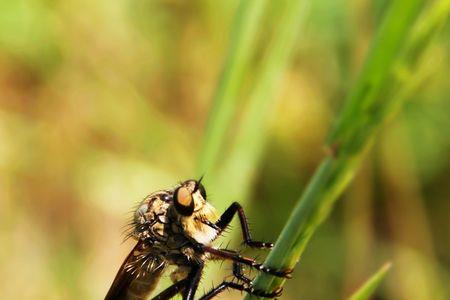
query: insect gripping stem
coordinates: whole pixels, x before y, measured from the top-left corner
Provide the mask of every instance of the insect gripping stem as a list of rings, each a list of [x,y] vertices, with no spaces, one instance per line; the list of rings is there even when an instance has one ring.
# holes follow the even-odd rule
[[[259,248],[271,248],[273,244],[253,240],[249,228],[243,208],[239,203],[235,202],[218,218],[213,206],[206,201],[206,192],[200,181],[188,180],[171,189],[156,192],[145,198],[136,211],[128,235],[136,239],[138,243],[122,265],[107,295],[106,300],[130,300],[146,298],[154,289],[157,281],[167,266],[172,265],[177,267],[171,275],[173,284],[152,299],[159,300],[170,299],[180,292],[185,300],[193,300],[195,296],[204,267],[208,259],[233,261],[233,275],[238,282],[226,280],[199,299],[210,299],[228,288],[244,291],[259,296],[270,298],[281,295],[281,289],[267,292],[254,288],[250,278],[246,277],[243,271],[242,264],[262,272],[285,278],[290,278],[291,270],[278,270],[267,267],[251,258],[242,256],[239,252],[227,249],[218,249],[211,246],[212,242],[221,234],[230,223],[234,216],[238,215],[240,221],[244,243],[250,247]]]

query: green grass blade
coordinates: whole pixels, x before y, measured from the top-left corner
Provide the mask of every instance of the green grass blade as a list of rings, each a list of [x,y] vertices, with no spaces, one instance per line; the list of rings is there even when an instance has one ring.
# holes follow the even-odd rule
[[[339,145],[355,137],[356,129],[360,125],[364,126],[371,123],[368,119],[379,112],[370,110],[380,108],[384,105],[383,100],[378,97],[382,87],[391,71],[398,53],[401,49],[406,38],[406,34],[411,28],[415,18],[423,1],[418,0],[410,1],[397,0],[392,3],[383,23],[382,23],[374,40],[368,57],[359,78],[345,103],[345,107],[330,134],[327,142],[331,145]],[[354,147],[351,143],[347,143],[347,146]],[[355,151],[359,148],[355,146]]]
[[[430,46],[435,38],[442,30],[448,21],[450,12],[450,0],[443,0],[441,1],[435,1],[423,14],[414,27],[410,38],[406,43],[404,52],[401,58],[396,63],[395,69],[389,80],[391,82],[390,87],[386,88],[384,93],[390,95],[392,100],[389,108],[390,114],[385,117],[389,120],[399,109],[406,100],[415,94],[414,93],[429,77],[435,70],[435,68],[430,68],[429,64],[430,54]],[[434,63],[439,63],[439,58],[433,57]],[[401,89],[395,90],[394,86],[401,86]]]
[[[227,130],[232,120],[238,101],[238,92],[250,59],[255,49],[254,45],[258,30],[258,26],[266,4],[267,0],[243,0],[238,8],[231,33],[230,40],[230,47],[228,51],[228,55],[220,78],[207,124],[202,149],[200,153],[197,172],[198,175],[202,175],[212,170],[217,162],[220,150],[224,143],[224,138]]]
[[[255,84],[251,92],[247,109],[242,119],[237,136],[234,140],[229,156],[221,173],[224,178],[220,180],[220,184],[215,184],[214,189],[223,199],[245,199],[255,171],[264,148],[264,144],[267,134],[266,126],[268,116],[280,82],[296,40],[308,13],[309,9],[308,1],[295,1],[284,0],[272,2],[268,7],[274,20],[274,33],[268,44],[267,49],[256,75]]]
[[[390,262],[386,263],[375,273],[357,290],[347,299],[352,300],[365,300],[369,298],[374,292],[386,275],[388,271],[389,271],[392,265]]]
[[[418,59],[418,57],[424,53],[424,48],[428,45],[430,41],[440,30],[445,24],[448,20],[448,17],[450,9],[450,0],[436,0],[430,8],[426,11],[424,16],[418,23],[414,31],[410,42],[407,47],[408,51],[405,58],[409,63],[414,65],[414,61]]]
[[[399,0],[392,3],[381,25],[373,42],[361,74],[348,98],[344,109],[338,121],[333,128],[329,137],[330,154],[321,164],[308,185],[282,232],[274,248],[266,259],[266,265],[276,268],[287,267],[294,267],[298,261],[314,231],[327,216],[337,198],[349,184],[358,166],[362,156],[371,144],[377,131],[381,126],[393,107],[391,98],[379,97],[383,86],[392,70],[394,64],[411,29],[423,3],[421,0]],[[283,283],[282,279],[260,274],[254,282],[255,288],[267,290],[271,290]],[[246,299],[256,298],[247,294]]]

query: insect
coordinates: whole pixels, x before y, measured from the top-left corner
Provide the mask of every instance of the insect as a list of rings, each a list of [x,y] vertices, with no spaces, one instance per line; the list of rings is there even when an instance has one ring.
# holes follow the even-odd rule
[[[149,195],[143,200],[135,211],[128,236],[132,237],[138,241],[121,266],[104,300],[129,300],[146,299],[156,287],[161,276],[169,265],[175,265],[176,269],[170,275],[173,284],[151,299],[158,300],[170,299],[180,292],[185,300],[193,300],[201,278],[206,261],[211,260],[229,260],[233,262],[233,275],[237,281],[224,281],[199,299],[204,300],[210,299],[228,288],[242,291],[262,297],[273,298],[281,295],[281,288],[268,292],[256,289],[252,286],[251,279],[244,274],[243,269],[245,265],[275,276],[290,278],[291,270],[275,270],[257,262],[253,259],[242,256],[239,252],[226,249],[212,247],[212,242],[220,236],[230,223],[233,217],[237,214],[239,218],[244,242],[247,246],[260,249],[271,248],[274,244],[256,241],[252,239],[243,209],[239,203],[235,202],[219,216],[214,208],[207,200],[207,194],[200,180],[186,180],[171,189],[158,191]]]

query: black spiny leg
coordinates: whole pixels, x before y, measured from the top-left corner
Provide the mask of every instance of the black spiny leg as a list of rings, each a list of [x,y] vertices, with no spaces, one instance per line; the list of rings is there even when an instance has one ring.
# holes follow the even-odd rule
[[[211,299],[228,288],[235,289],[235,290],[244,291],[248,293],[256,296],[268,298],[272,298],[281,296],[282,292],[282,288],[279,288],[271,292],[267,292],[263,290],[258,290],[254,289],[250,279],[244,275],[241,264],[234,262],[233,265],[233,275],[238,279],[245,283],[243,284],[237,283],[230,281],[224,281],[218,286],[214,288],[206,294],[199,299],[202,300],[207,300]]]
[[[186,279],[187,281],[187,285],[183,292],[183,300],[193,300],[201,278],[202,273],[204,266],[203,262],[199,262],[198,264],[193,265]]]
[[[252,285],[251,279],[246,276],[244,274],[242,265],[236,262],[233,262],[233,274],[235,278],[243,282],[248,285]]]
[[[203,251],[207,252],[218,258],[231,260],[234,262],[239,263],[250,266],[262,272],[270,274],[274,276],[285,278],[291,278],[292,269],[275,270],[257,262],[254,259],[245,257],[234,251],[226,249],[216,249],[212,247],[206,246],[202,246]]]
[[[228,281],[224,281],[218,286],[214,288],[209,292],[200,298],[199,300],[207,300],[211,299],[228,288],[235,289],[240,291],[244,291],[248,293],[256,296],[268,298],[272,298],[280,296],[282,292],[281,288],[278,289],[268,293],[264,291],[258,290],[256,290],[251,287],[246,287],[245,285],[233,282]]]
[[[238,202],[231,203],[231,205],[221,216],[219,220],[215,224],[221,231],[225,229],[230,223],[235,214],[237,213],[239,218],[243,235],[244,243],[253,248],[273,248],[273,243],[268,243],[257,241],[253,241],[250,232],[247,220],[244,211],[242,207]]]
[[[168,300],[172,298],[177,294],[183,290],[186,286],[188,282],[187,278],[184,279],[179,281],[170,286],[156,296],[151,299],[154,300]]]

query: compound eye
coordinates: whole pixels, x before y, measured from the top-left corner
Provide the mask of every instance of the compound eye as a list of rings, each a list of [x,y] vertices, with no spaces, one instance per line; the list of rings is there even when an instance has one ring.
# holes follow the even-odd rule
[[[192,200],[192,196],[189,190],[185,187],[182,187],[178,189],[176,195],[176,200],[180,205],[188,207],[191,204]]]
[[[194,210],[194,203],[191,192],[190,192],[188,188],[182,186],[177,189],[174,194],[174,201],[175,207],[178,213],[182,215],[187,216],[192,215],[192,214]]]

